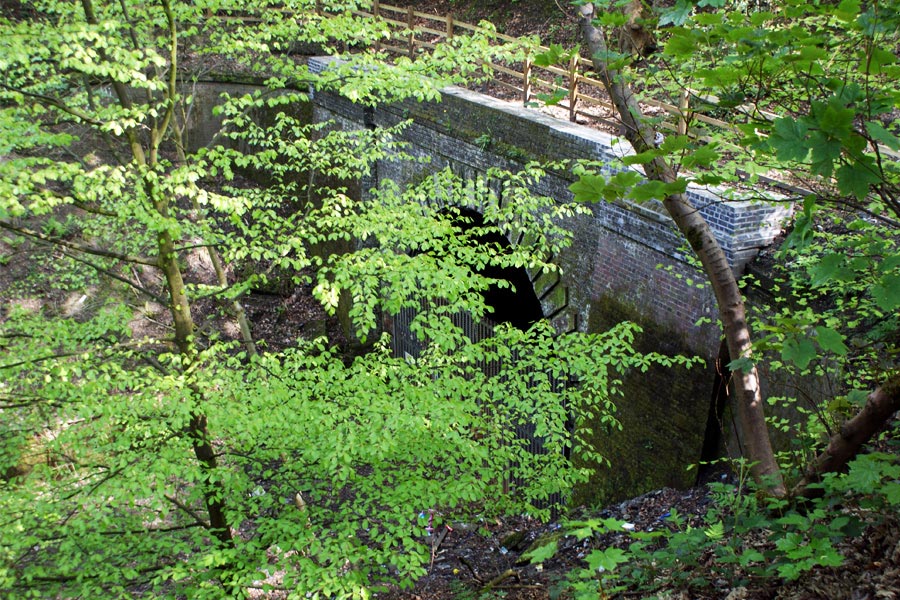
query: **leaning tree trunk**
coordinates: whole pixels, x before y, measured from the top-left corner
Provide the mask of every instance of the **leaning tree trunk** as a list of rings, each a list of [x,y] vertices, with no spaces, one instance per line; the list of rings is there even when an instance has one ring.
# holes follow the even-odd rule
[[[670,194],[663,199],[664,206],[698,257],[714,292],[719,308],[719,314],[730,356],[734,359],[749,357],[751,349],[751,339],[743,299],[735,276],[720,245],[713,235],[709,225],[685,194]],[[742,438],[745,445],[755,479],[766,487],[772,494],[780,496],[786,493],[781,473],[774,456],[765,420],[757,370],[755,366],[746,370],[734,371],[733,378]],[[592,23],[594,12],[592,3],[580,7],[581,25],[584,40],[592,55],[594,69],[599,75],[621,119],[626,137],[637,154],[655,148],[655,132],[644,117],[631,87],[617,70],[608,68],[606,60],[607,46],[601,33]],[[649,179],[669,183],[676,181],[677,175],[669,163],[662,157],[657,157],[645,166],[645,174]]]
[[[810,484],[818,482],[824,473],[841,471],[856,455],[864,444],[869,441],[900,408],[900,373],[895,372],[886,382],[868,396],[866,404],[859,413],[842,425],[839,431],[833,435],[826,450],[807,466],[803,478],[792,490],[792,495],[809,497],[821,492],[821,489],[811,488]]]

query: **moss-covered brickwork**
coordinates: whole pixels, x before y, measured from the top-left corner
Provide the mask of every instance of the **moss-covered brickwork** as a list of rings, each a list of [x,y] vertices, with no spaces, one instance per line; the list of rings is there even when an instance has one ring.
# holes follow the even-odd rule
[[[623,427],[621,431],[608,431],[599,427],[593,432],[593,445],[611,461],[611,467],[600,467],[591,481],[577,490],[571,501],[573,505],[611,502],[662,486],[685,487],[694,483],[696,474],[686,470],[687,465],[696,464],[700,457],[714,374],[711,366],[696,365],[692,368],[678,367],[655,367],[644,373],[632,371],[624,378],[620,396],[617,400],[617,417]],[[682,335],[647,319],[634,307],[630,307],[611,296],[606,296],[595,301],[591,307],[588,330],[592,332],[604,331],[618,322],[629,321],[639,324],[644,330],[635,341],[638,351],[693,355],[690,346]]]

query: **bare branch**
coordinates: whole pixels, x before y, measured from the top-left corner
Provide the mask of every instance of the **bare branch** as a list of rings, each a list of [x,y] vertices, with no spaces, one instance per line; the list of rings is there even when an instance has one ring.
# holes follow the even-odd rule
[[[181,510],[193,518],[197,524],[207,529],[211,528],[210,523],[204,520],[190,507],[182,503],[176,498],[167,494],[163,494],[164,498]]]
[[[32,92],[28,92],[0,83],[0,88],[20,94],[38,101],[45,106],[51,106],[65,113],[75,117],[81,121],[99,127],[105,124],[88,114],[68,106],[58,99],[45,95]]]
[[[47,236],[28,228],[16,226],[9,222],[4,220],[0,220],[0,227],[48,244],[59,246],[87,254],[120,260],[124,262],[141,264],[154,267],[158,265],[157,261],[150,258],[137,255],[129,255],[64,240],[60,238],[55,238]]]
[[[144,287],[139,284],[132,281],[125,277],[119,275],[110,270],[68,252],[63,252],[64,255],[95,270],[96,271],[125,284],[144,294],[160,304],[164,305],[168,302],[165,298]]]

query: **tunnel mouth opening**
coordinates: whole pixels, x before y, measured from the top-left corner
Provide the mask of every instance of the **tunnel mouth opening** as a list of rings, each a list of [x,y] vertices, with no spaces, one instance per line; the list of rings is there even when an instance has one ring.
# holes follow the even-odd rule
[[[727,366],[730,362],[729,352],[724,338],[720,344],[718,354],[714,362],[715,366],[714,383],[709,406],[695,485],[702,485],[723,468],[717,463],[725,454],[725,425],[723,421],[725,411],[729,398],[729,384],[731,373]]]
[[[542,305],[534,290],[531,278],[524,267],[502,267],[494,265],[488,265],[476,271],[479,275],[508,282],[512,285],[504,288],[495,283],[482,293],[486,305],[492,310],[487,317],[493,324],[507,323],[520,330],[527,330],[530,326],[544,318]],[[453,212],[454,225],[464,231],[485,227],[485,219],[481,213],[473,209],[457,207]],[[505,250],[511,247],[511,243],[501,232],[490,232],[471,239],[473,243],[483,246],[495,245]]]

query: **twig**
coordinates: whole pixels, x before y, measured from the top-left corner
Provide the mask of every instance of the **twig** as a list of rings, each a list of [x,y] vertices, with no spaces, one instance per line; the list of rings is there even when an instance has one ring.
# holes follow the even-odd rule
[[[508,569],[493,579],[483,586],[482,592],[488,591],[496,586],[504,580],[510,577],[519,577],[516,571],[512,569]]]
[[[448,527],[442,528],[440,533],[434,536],[432,543],[431,552],[431,559],[429,569],[430,571],[433,567],[434,563],[437,552],[440,545],[450,530]]]
[[[193,509],[182,503],[174,497],[164,493],[163,497],[178,508],[193,518],[196,523],[207,529],[211,529],[211,524],[200,517]]]
[[[483,583],[482,579],[477,573],[473,566],[468,560],[465,556],[459,556],[459,559],[462,564],[469,569],[472,574],[472,577],[479,583]]]
[[[511,584],[507,585],[498,585],[493,589],[546,589],[546,586],[540,585]]]
[[[0,220],[0,228],[6,229],[27,237],[38,240],[53,245],[62,246],[77,251],[98,256],[120,260],[126,262],[142,264],[150,266],[158,266],[158,262],[152,258],[136,255],[130,255],[68,241],[62,239],[44,235],[36,231],[23,227],[18,227],[9,222],[4,220]]]

